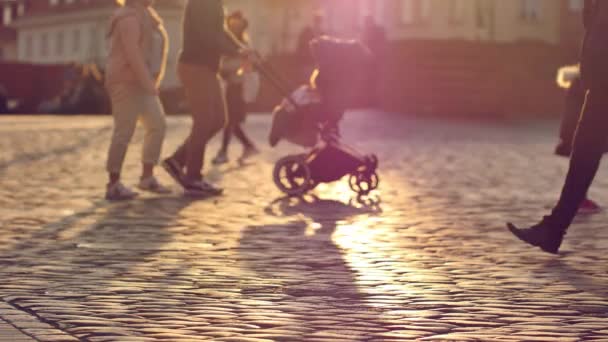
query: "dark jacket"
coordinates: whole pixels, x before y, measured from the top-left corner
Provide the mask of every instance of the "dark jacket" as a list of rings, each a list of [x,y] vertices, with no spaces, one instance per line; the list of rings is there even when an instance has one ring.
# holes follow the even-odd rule
[[[581,77],[585,88],[608,88],[608,1],[602,0],[585,0],[584,15],[583,19],[586,31],[581,56]]]
[[[183,40],[182,51],[180,57],[180,62],[190,64],[197,64],[209,67],[212,71],[218,71],[221,55],[236,55],[241,47],[236,38],[225,29],[225,24],[224,9],[222,4],[222,0],[189,0],[186,6],[183,24]]]

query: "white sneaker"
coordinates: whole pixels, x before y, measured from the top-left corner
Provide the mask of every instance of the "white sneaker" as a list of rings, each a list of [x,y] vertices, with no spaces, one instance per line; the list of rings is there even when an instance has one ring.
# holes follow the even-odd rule
[[[138,188],[142,190],[158,194],[170,194],[172,191],[167,187],[163,185],[153,176],[143,179],[141,179]]]
[[[121,182],[117,182],[113,184],[108,184],[105,198],[109,201],[122,201],[131,200],[135,198],[139,195],[138,193],[133,191],[125,186]]]

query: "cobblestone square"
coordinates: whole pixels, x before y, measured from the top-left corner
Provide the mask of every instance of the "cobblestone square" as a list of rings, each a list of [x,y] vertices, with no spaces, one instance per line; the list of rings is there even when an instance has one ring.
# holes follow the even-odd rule
[[[266,143],[270,120],[268,116],[251,116],[245,125],[264,152],[253,161],[207,168],[209,179],[227,188],[225,197],[196,201],[175,194],[167,196],[144,195],[133,202],[109,203],[103,199],[105,180],[104,163],[112,125],[110,117],[0,117],[0,341],[239,341],[608,341],[608,292],[606,212],[578,219],[568,236],[561,256],[548,256],[517,241],[504,228],[504,222],[533,223],[549,210],[560,192],[568,161],[551,154],[557,138],[557,124],[544,122],[499,124],[416,119],[357,111],[343,121],[344,141],[380,156],[380,189],[369,202],[358,202],[345,181],[321,186],[304,200],[284,199],[271,181],[273,164],[280,157],[300,150],[286,144],[271,150]],[[171,152],[188,133],[188,118],[170,118],[164,154]],[[142,135],[138,131],[127,158],[125,182],[136,184]],[[590,194],[601,203],[608,206],[608,174],[603,166]],[[230,156],[236,161],[241,148],[234,142]],[[215,140],[207,154],[210,161],[219,144]],[[160,178],[169,184],[170,178],[159,169]]]

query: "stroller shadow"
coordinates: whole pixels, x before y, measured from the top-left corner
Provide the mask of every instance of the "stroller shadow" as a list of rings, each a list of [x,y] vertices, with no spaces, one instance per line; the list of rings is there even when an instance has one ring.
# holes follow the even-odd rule
[[[275,200],[268,205],[265,209],[265,213],[272,216],[283,217],[288,217],[298,215],[302,215],[318,223],[327,231],[331,230],[336,228],[338,222],[350,218],[361,215],[377,215],[382,213],[380,198],[359,196],[352,198],[346,203],[334,200],[322,199],[315,195],[311,194],[300,197],[282,197]]]
[[[279,218],[286,217],[291,219],[288,223],[254,226],[247,227],[243,232],[239,245],[239,261],[242,269],[253,272],[257,282],[275,286],[275,293],[286,296],[275,308],[301,318],[297,326],[302,328],[302,341],[314,337],[312,333],[327,329],[326,320],[339,320],[341,316],[356,315],[366,321],[371,331],[376,327],[381,327],[381,313],[366,302],[367,294],[360,291],[357,285],[357,272],[348,263],[348,255],[331,237],[341,221],[360,215],[368,215],[379,212],[366,207],[358,207],[331,200],[324,200],[314,197],[309,198],[281,198],[272,202],[266,209],[266,213]],[[349,320],[345,318],[343,327],[348,327]],[[359,336],[353,336],[354,340],[359,340]],[[314,220],[312,228],[309,220]]]

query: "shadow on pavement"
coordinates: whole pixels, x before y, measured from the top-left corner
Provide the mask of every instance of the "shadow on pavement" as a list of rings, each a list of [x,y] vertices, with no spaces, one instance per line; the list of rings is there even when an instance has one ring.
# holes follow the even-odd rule
[[[239,254],[238,258],[242,268],[253,272],[261,281],[276,285],[274,292],[283,298],[277,302],[277,309],[291,314],[295,325],[301,328],[299,337],[303,340],[315,337],[323,337],[324,331],[330,330],[344,338],[360,339],[372,333],[384,332],[381,321],[381,312],[366,303],[366,294],[358,290],[357,283],[357,273],[349,266],[345,252],[333,241],[332,236],[341,221],[361,215],[377,214],[379,208],[360,207],[331,200],[324,200],[314,197],[309,198],[282,198],[273,202],[265,210],[270,215],[289,218],[289,222],[282,224],[251,226],[245,229],[240,240]],[[364,319],[367,325],[364,329],[350,329],[353,318]]]
[[[180,212],[192,203],[187,198],[161,197],[155,198],[144,198],[129,202],[111,203],[101,201],[92,208],[41,228],[24,242],[0,251],[0,278],[10,277],[11,282],[0,284],[0,294],[5,294],[4,299],[17,308],[37,317],[42,321],[85,340],[96,335],[96,330],[90,327],[92,319],[99,325],[114,326],[114,331],[103,331],[108,337],[133,335],[130,324],[117,324],[110,319],[122,318],[131,323],[145,321],[138,313],[137,305],[154,305],[162,299],[154,292],[174,285],[175,279],[171,276],[187,274],[191,265],[187,263],[168,263],[169,267],[161,268],[167,257],[180,247],[175,244],[170,245],[179,226]],[[180,305],[164,299],[164,307]],[[22,272],[28,267],[29,273]]]
[[[582,271],[571,265],[562,258],[557,259],[552,259],[544,263],[542,266],[543,271],[548,273],[554,276],[560,280],[568,283],[581,292],[588,292],[608,300],[608,279],[604,278],[600,278],[595,275],[587,275]]]

